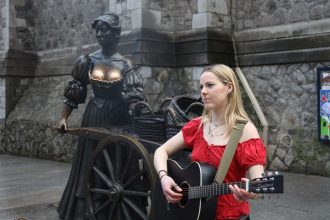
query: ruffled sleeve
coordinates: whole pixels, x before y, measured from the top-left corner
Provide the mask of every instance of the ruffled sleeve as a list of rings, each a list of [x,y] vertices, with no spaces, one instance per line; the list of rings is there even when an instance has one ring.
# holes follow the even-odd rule
[[[202,129],[201,123],[201,119],[199,118],[195,118],[190,121],[182,128],[182,132],[184,140],[185,145],[190,148],[193,148],[194,144],[197,139],[196,138],[198,134],[198,130],[201,129]]]
[[[258,165],[256,164],[265,165],[266,163],[266,153],[267,155],[266,149],[261,139],[259,138],[255,138],[257,139],[251,139],[243,142],[239,144],[239,146],[237,149],[238,163],[239,161],[240,165],[246,169],[253,165]]]
[[[93,68],[93,64],[89,56],[87,55],[82,55],[84,56],[80,56],[74,64],[71,73],[73,77],[73,80],[69,82],[68,83],[64,90],[64,103],[74,108],[77,108],[79,103],[84,103],[86,98],[87,92],[87,85],[89,82],[89,78],[88,74],[91,69]]]
[[[143,94],[143,81],[142,77],[139,73],[137,67],[131,67],[128,62],[126,71],[124,72],[123,91],[123,98],[128,104],[140,101],[145,101],[145,98]]]

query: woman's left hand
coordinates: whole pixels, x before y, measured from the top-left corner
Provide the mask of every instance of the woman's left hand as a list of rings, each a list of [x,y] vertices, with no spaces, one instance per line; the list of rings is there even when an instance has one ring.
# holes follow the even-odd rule
[[[233,192],[233,195],[236,200],[240,202],[247,201],[249,199],[255,199],[257,196],[257,194],[248,192],[244,189],[239,188],[236,184],[234,185],[229,185],[230,190]],[[243,178],[242,177],[242,181],[246,182],[249,179]]]

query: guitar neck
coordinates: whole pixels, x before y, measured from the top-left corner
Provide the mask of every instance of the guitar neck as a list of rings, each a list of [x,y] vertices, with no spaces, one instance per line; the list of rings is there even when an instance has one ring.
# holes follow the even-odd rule
[[[213,197],[221,195],[231,194],[232,193],[230,189],[229,190],[229,185],[234,185],[236,184],[239,188],[246,189],[246,182],[233,182],[231,183],[225,183],[220,185],[216,184],[200,186],[191,187],[189,188],[188,197],[189,199],[193,199],[209,197]]]

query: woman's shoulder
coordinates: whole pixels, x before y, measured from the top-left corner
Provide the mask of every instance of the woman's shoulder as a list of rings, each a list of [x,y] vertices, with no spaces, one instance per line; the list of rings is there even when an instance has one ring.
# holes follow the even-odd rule
[[[201,123],[201,117],[196,117],[198,118],[194,118],[189,121],[184,125],[184,129],[187,130],[196,130],[200,127]]]
[[[251,139],[259,139],[260,137],[257,129],[254,124],[250,121],[248,121],[243,130],[242,135],[240,139],[240,143],[247,141]]]

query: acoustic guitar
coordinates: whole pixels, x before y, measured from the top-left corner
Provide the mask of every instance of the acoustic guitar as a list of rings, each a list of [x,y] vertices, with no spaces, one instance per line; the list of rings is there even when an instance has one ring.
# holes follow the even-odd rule
[[[283,176],[275,172],[275,174],[270,174],[261,178],[257,178],[246,182],[236,182],[220,184],[213,183],[216,172],[215,168],[206,164],[195,162],[190,163],[186,168],[182,168],[176,161],[168,159],[167,163],[168,167],[168,174],[182,189],[183,196],[180,202],[174,204],[168,203],[163,193],[161,184],[159,180],[156,182],[154,204],[154,209],[155,219],[160,220],[210,220],[215,219],[217,199],[218,195],[232,194],[231,190],[229,189],[229,185],[237,184],[240,188],[245,189],[250,192],[267,194],[265,193],[283,193]]]

